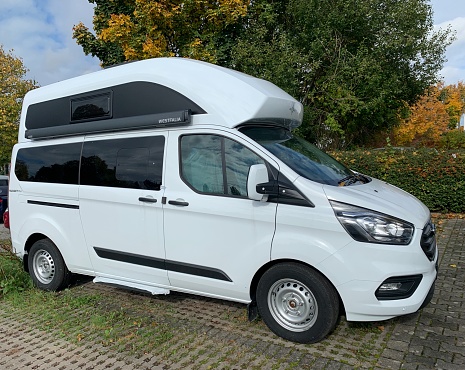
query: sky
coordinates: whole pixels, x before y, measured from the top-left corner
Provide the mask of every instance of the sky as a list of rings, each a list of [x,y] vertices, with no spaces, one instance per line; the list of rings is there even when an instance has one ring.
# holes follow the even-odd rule
[[[72,28],[81,21],[92,30],[93,5],[86,0],[0,0],[0,42],[6,52],[13,49],[12,55],[22,58],[24,65],[29,71],[26,77],[36,81],[42,86],[62,80],[95,71],[100,69],[99,60],[90,56],[86,56],[79,45],[72,38]]]
[[[86,0],[0,0],[0,43],[6,52],[12,50],[13,55],[22,59],[25,66],[29,71],[26,77],[35,80],[41,86],[101,69],[98,59],[84,54],[81,47],[72,39],[72,27],[82,21],[87,27],[92,28],[93,5]],[[445,29],[449,24],[456,32],[457,40],[448,47],[446,54],[447,61],[439,75],[444,79],[446,84],[454,84],[460,81],[465,81],[465,0],[430,0],[433,7],[435,27]]]

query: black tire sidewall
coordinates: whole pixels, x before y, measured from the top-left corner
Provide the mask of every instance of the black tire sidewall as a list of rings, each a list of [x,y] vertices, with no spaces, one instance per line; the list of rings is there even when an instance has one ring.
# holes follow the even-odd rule
[[[337,322],[339,315],[339,302],[337,292],[325,277],[318,272],[306,266],[295,263],[283,263],[272,267],[264,273],[258,284],[256,296],[258,309],[262,318],[271,331],[283,338],[294,342],[303,343],[314,343],[319,341],[326,337],[334,328]],[[282,279],[291,279],[296,280],[305,285],[313,294],[318,305],[318,315],[315,324],[304,332],[295,332],[280,325],[271,314],[267,299],[269,290],[274,283]]]
[[[49,239],[43,239],[34,243],[31,248],[28,255],[28,269],[34,284],[37,287],[44,290],[53,291],[59,290],[67,284],[69,279],[69,272],[60,253],[55,245]],[[45,284],[38,279],[34,272],[33,261],[36,254],[42,250],[48,252],[53,260],[55,267],[55,274],[51,282],[47,284]]]

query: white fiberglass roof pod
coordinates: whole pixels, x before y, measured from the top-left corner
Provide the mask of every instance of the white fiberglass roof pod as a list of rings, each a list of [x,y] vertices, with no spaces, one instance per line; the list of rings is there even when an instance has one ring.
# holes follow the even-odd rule
[[[22,141],[113,130],[112,124],[117,121],[123,126],[136,117],[136,123],[133,122],[123,129],[145,128],[155,126],[149,123],[155,119],[159,123],[175,123],[179,121],[178,116],[169,113],[182,111],[189,112],[186,121],[190,124],[213,124],[232,128],[250,121],[272,121],[295,127],[301,124],[303,115],[302,104],[272,83],[233,70],[194,60],[179,58],[157,58],[124,64],[46,86],[29,92],[24,99],[18,140]]]

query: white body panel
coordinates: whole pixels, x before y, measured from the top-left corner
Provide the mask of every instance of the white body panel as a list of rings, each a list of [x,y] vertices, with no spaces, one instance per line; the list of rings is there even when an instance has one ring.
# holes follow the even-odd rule
[[[428,208],[416,198],[410,194],[394,186],[373,178],[371,182],[362,186],[344,187],[337,187],[325,186],[324,190],[328,198],[361,206],[370,209],[375,205],[377,211],[394,216],[399,218],[408,220],[418,228],[423,228],[430,215]]]
[[[142,204],[137,200],[141,196],[154,196],[149,193],[133,189],[103,188],[91,186],[80,186],[80,212],[90,258],[100,276],[115,277],[122,277],[132,280],[168,285],[166,270],[142,266],[137,268],[127,263],[98,257],[94,248],[102,248],[129,254],[135,254],[163,260],[165,256],[163,236],[163,219],[161,204]]]

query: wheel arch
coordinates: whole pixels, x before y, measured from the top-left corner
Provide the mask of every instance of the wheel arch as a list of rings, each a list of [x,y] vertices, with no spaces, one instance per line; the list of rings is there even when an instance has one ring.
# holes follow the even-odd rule
[[[93,269],[88,252],[82,229],[79,223],[61,222],[59,216],[42,213],[33,213],[27,217],[18,224],[12,237],[12,241],[17,251],[21,252],[24,265],[27,272],[27,261],[28,255],[33,244],[42,239],[47,239],[51,241],[59,251],[63,259],[66,263],[66,267],[72,272],[92,273]]]
[[[28,260],[28,256],[31,248],[33,244],[40,240],[44,239],[48,239],[53,243],[56,245],[49,237],[41,233],[34,233],[29,236],[25,243],[24,250],[25,252],[23,256],[23,266],[25,271],[29,273]]]
[[[262,266],[255,274],[252,279],[250,286],[250,297],[252,302],[256,303],[256,293],[259,281],[265,272],[274,266],[283,263],[295,263],[309,268],[318,273],[328,281],[332,285],[338,296],[340,312],[341,314],[345,314],[345,310],[343,302],[339,292],[332,282],[322,272],[313,266],[304,262],[298,260],[290,259],[280,259],[276,260],[273,260]]]

